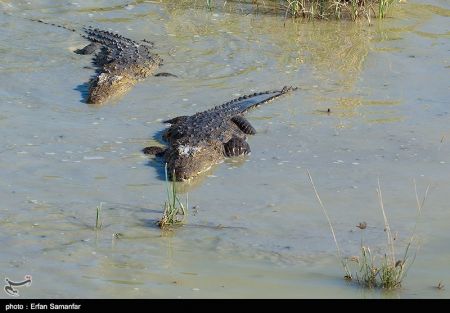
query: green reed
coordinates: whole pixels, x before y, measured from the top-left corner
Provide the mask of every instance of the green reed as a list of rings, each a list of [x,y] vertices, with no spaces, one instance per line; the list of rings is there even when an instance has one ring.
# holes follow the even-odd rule
[[[158,221],[157,225],[162,229],[169,229],[174,226],[182,225],[187,214],[188,202],[188,197],[186,200],[186,207],[183,205],[178,196],[176,186],[176,181],[175,170],[172,174],[172,181],[169,181],[168,177],[167,166],[167,162],[165,165],[165,175],[167,195],[167,200],[164,205],[164,209],[162,218]]]

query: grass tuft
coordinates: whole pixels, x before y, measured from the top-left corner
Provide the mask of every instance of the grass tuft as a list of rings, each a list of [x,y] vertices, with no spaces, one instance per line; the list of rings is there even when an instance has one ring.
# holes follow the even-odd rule
[[[187,214],[186,208],[188,207],[188,197],[186,200],[186,207],[182,204],[177,194],[175,172],[172,173],[172,181],[170,182],[168,178],[167,163],[165,165],[165,173],[167,193],[167,201],[165,202],[163,215],[161,219],[156,223],[160,228],[164,230],[168,230],[176,226],[182,225],[184,221]]]
[[[392,4],[394,0],[379,0],[378,7],[379,10],[378,15],[379,18],[384,18],[386,17],[386,13],[389,8]]]
[[[384,230],[386,234],[386,246],[385,251],[381,256],[374,254],[370,247],[364,244],[363,239],[361,239],[360,255],[349,258],[343,258],[329,215],[321,200],[309,171],[307,171],[308,176],[313,187],[315,194],[327,220],[337,249],[338,257],[344,270],[346,279],[355,281],[361,286],[368,288],[379,288],[392,290],[400,287],[405,277],[408,270],[415,260],[416,254],[411,252],[411,246],[413,242],[419,218],[428,195],[429,184],[421,201],[419,199],[415,179],[414,182],[414,187],[417,205],[417,214],[415,224],[410,238],[401,257],[397,256],[395,243],[397,238],[392,233],[385,209],[379,179],[378,180],[377,195],[384,222]],[[363,232],[367,227],[367,222],[362,222],[356,226]]]

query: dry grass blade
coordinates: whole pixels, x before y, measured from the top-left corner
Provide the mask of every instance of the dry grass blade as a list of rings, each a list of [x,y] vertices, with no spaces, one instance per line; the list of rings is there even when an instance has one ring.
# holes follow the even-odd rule
[[[313,188],[317,199],[319,203],[328,222],[334,241],[336,246],[339,259],[340,260],[346,274],[345,277],[351,280],[352,276],[344,259],[342,256],[340,248],[336,237],[335,232],[330,219],[327,211],[324,206],[316,188],[314,182],[310,173],[308,169],[307,172],[308,176]]]
[[[379,177],[377,181],[378,183],[378,187],[377,192],[379,200],[380,207],[382,212],[385,226],[385,231],[387,235],[387,241],[388,247],[391,251],[390,250],[391,260],[394,265],[395,263],[395,252],[394,241],[388,221],[384,208],[384,205],[382,195]]]

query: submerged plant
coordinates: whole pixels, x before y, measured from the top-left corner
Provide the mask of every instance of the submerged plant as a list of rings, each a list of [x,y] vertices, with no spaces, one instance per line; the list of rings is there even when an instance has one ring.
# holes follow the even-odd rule
[[[188,205],[188,197],[186,200],[186,208],[184,206],[181,202],[177,194],[176,186],[175,171],[172,174],[172,182],[169,182],[168,178],[167,167],[167,162],[165,165],[165,174],[167,193],[167,200],[164,205],[164,210],[162,218],[156,223],[162,229],[167,229],[174,226],[178,226],[183,223],[187,213],[186,209]]]
[[[410,249],[413,242],[418,221],[428,194],[430,185],[427,188],[421,202],[419,198],[415,181],[414,182],[415,191],[417,206],[417,214],[415,224],[410,238],[401,257],[397,259],[395,243],[396,238],[392,233],[384,207],[381,189],[379,179],[378,182],[377,195],[384,222],[384,230],[386,234],[386,248],[384,253],[380,256],[374,254],[369,246],[364,245],[362,238],[361,240],[360,255],[349,258],[343,258],[331,221],[317,191],[309,171],[307,172],[319,203],[327,219],[337,250],[338,257],[343,267],[346,279],[353,280],[362,286],[368,288],[373,288],[394,289],[400,287],[406,275],[407,271],[414,261],[416,255],[411,253]],[[367,222],[357,224],[357,227],[363,231],[367,226]],[[357,266],[350,266],[351,263]]]
[[[100,205],[96,207],[96,218],[95,229],[98,230],[102,228],[102,223],[101,214],[103,202],[100,202]]]

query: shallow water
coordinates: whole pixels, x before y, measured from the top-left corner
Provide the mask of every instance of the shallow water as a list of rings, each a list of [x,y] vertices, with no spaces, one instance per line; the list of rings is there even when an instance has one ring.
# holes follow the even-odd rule
[[[2,11],[78,27],[89,25],[115,30],[131,38],[152,40],[166,63],[160,70],[176,74],[180,78],[150,78],[138,84],[126,96],[100,107],[91,107],[82,102],[83,85],[93,73],[89,57],[71,53],[87,43],[78,34],[0,14],[0,97],[0,126],[2,138],[0,145],[0,234],[2,275],[16,281],[29,273],[33,277],[32,287],[19,289],[22,297],[140,297],[144,298],[205,297],[315,297],[373,298],[450,297],[449,289],[436,290],[439,280],[450,286],[450,214],[449,205],[450,171],[449,80],[450,56],[450,5],[444,0],[411,1],[398,5],[389,18],[368,27],[367,22],[291,22],[273,14],[266,15],[222,9],[211,12],[150,1],[40,1],[0,1]],[[154,223],[160,218],[166,195],[161,176],[163,165],[141,154],[140,149],[157,141],[154,136],[164,129],[163,119],[204,110],[244,94],[280,88],[285,85],[297,85],[301,89],[249,113],[247,117],[259,132],[248,140],[253,153],[245,159],[227,160],[201,179],[182,188],[189,193],[190,210],[187,225],[164,237]],[[310,172],[331,218],[344,255],[357,255],[361,238],[375,250],[384,249],[384,225],[376,193],[379,176],[385,208],[401,249],[407,241],[414,226],[416,209],[413,179],[421,198],[428,184],[430,189],[416,233],[420,248],[401,290],[389,293],[361,289],[344,281],[330,232],[306,173]],[[103,230],[94,231],[96,206],[102,203]],[[369,227],[363,232],[354,226],[365,220]]]

